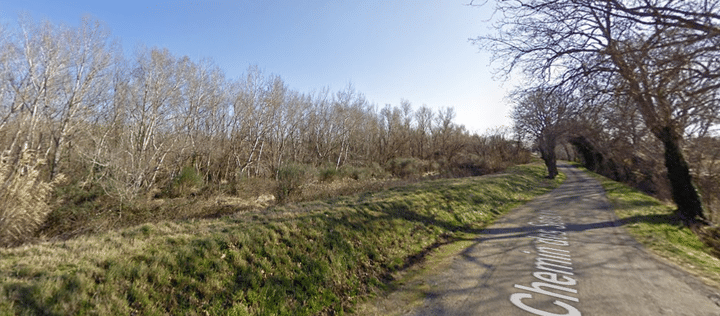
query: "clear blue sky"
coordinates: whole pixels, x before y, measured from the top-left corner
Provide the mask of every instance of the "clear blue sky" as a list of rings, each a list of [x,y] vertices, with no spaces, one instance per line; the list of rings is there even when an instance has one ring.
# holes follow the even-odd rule
[[[489,128],[509,124],[509,106],[502,100],[511,84],[492,81],[489,54],[481,52],[467,40],[488,31],[491,6],[479,8],[465,6],[470,0],[410,0],[344,1],[340,0],[294,1],[176,1],[136,0],[106,1],[0,0],[0,21],[5,24],[15,24],[19,13],[29,13],[36,21],[47,19],[55,23],[77,25],[85,14],[105,23],[115,37],[119,38],[126,52],[132,52],[137,43],[151,47],[166,47],[177,56],[187,55],[193,59],[210,58],[224,70],[229,78],[236,78],[242,75],[250,65],[257,65],[267,73],[279,74],[292,89],[307,93],[327,86],[333,91],[342,90],[349,82],[370,101],[381,107],[386,104],[399,105],[402,98],[409,100],[415,109],[424,104],[436,110],[449,106],[454,107],[457,113],[456,122],[465,125],[468,130],[483,133]]]

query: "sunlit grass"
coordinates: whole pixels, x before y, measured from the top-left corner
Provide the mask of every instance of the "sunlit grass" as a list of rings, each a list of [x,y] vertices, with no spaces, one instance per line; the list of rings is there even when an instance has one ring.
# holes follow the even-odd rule
[[[510,169],[506,174],[485,177],[430,181],[378,192],[285,206],[265,211],[213,219],[153,223],[91,236],[84,236],[64,242],[44,243],[0,251],[0,314],[32,314],[55,315],[86,314],[171,314],[296,315],[339,314],[352,310],[356,301],[391,284],[395,273],[422,261],[426,253],[441,244],[473,236],[501,214],[557,186],[561,180],[550,181],[543,178],[545,169],[539,165],[526,165]]]

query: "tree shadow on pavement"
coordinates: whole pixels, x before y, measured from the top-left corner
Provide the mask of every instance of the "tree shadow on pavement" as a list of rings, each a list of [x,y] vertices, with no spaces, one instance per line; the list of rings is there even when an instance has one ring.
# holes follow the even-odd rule
[[[589,230],[613,227],[619,227],[641,222],[651,224],[669,224],[673,226],[682,227],[682,221],[674,214],[669,214],[665,215],[637,215],[622,219],[579,224],[571,223],[565,223],[565,228],[561,231],[570,232],[580,232]],[[489,228],[481,231],[482,237],[478,238],[478,242],[489,240],[507,239],[529,237],[538,233],[540,229],[551,230],[556,230],[556,226],[552,225],[540,226],[527,225],[527,226],[500,228]]]

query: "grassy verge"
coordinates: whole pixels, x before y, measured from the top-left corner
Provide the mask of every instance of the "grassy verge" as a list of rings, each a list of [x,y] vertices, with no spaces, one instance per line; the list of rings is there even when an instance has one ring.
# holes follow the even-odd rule
[[[627,231],[640,243],[653,253],[686,271],[702,279],[706,283],[720,289],[720,260],[712,255],[710,247],[706,246],[693,231],[683,226],[681,222],[674,214],[675,206],[667,204],[623,184],[593,173],[588,172],[600,180],[615,211],[616,216],[620,219]]]
[[[391,283],[395,273],[421,262],[425,255],[439,246],[477,233],[501,214],[555,187],[560,181],[544,180],[544,168],[537,164],[510,168],[506,174],[484,177],[430,181],[373,193],[274,208],[269,210],[214,219],[163,222],[90,236],[83,236],[63,242],[44,243],[0,251],[0,314],[28,314],[57,315],[80,314],[134,314],[161,315],[165,314],[294,315],[339,314],[351,310],[357,300]]]

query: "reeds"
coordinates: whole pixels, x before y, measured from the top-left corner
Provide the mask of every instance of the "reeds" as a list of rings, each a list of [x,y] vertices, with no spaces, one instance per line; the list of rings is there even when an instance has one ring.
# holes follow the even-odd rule
[[[62,176],[51,182],[44,181],[41,173],[42,167],[45,163],[45,159],[39,158],[36,152],[30,149],[23,149],[17,154],[13,155],[7,152],[0,155],[0,179],[2,186],[0,192],[0,245],[4,247],[18,245],[32,237],[51,210],[47,202],[54,185],[62,179]]]

